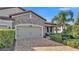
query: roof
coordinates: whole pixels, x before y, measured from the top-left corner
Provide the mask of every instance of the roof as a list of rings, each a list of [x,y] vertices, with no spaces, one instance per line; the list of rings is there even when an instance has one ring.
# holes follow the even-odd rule
[[[0,10],[12,8],[14,7],[0,7]]]
[[[13,8],[18,8],[22,10],[23,10],[23,12],[15,13],[16,14],[11,14],[10,17],[13,16],[25,13],[27,13],[31,12],[41,18],[46,21],[46,19],[32,11],[31,10],[27,11],[21,7],[0,7],[0,10],[8,9]],[[1,16],[1,19],[3,17],[4,18],[6,17]]]
[[[45,22],[45,26],[48,27],[52,27],[56,25],[50,22]]]
[[[19,15],[22,14],[31,12],[41,18],[46,21],[46,19],[41,16],[30,10],[22,12],[19,13],[11,14],[10,17],[13,16]]]
[[[0,10],[7,9],[14,8],[18,8],[24,11],[26,11],[26,10],[20,7],[0,7]]]
[[[45,22],[45,24],[56,25],[50,22]]]
[[[58,25],[58,27],[63,25],[61,24],[56,24],[49,22],[45,22],[45,26],[49,27],[47,26],[51,27],[49,26],[53,26],[57,27]]]

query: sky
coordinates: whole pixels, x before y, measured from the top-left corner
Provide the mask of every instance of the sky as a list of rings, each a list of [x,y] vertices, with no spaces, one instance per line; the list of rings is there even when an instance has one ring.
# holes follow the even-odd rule
[[[24,9],[28,10],[32,10],[33,11],[39,15],[43,17],[48,21],[51,22],[52,18],[56,15],[62,10],[64,11],[69,10],[71,10],[73,12],[74,16],[75,19],[79,13],[79,8],[77,7],[24,7]]]

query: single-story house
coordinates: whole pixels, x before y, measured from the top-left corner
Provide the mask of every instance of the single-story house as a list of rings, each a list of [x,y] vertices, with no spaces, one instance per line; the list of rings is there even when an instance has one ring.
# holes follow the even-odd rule
[[[39,25],[43,27],[43,32],[42,30],[43,34],[43,35],[48,32],[49,33],[57,33],[55,32],[61,33],[62,31],[62,26],[61,25],[57,27],[55,24],[53,24],[46,22],[46,19],[34,12],[30,10],[26,10],[20,7],[0,7],[0,28],[8,28],[15,29],[15,26],[21,24],[34,24]]]
[[[50,34],[55,33],[62,33],[63,31],[63,25],[57,25],[50,22],[45,22],[45,24],[46,32]]]

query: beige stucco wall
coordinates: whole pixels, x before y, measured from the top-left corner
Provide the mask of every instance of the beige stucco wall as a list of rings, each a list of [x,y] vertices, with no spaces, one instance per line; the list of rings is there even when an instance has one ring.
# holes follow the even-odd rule
[[[38,16],[32,13],[31,14],[31,21],[33,24],[37,24],[43,26],[43,33],[46,33],[45,22],[47,22]]]
[[[29,13],[23,13],[25,14],[21,14],[17,15],[11,17],[14,19],[15,19],[15,25],[22,24],[26,24],[30,23],[30,17],[29,19],[30,15]]]
[[[42,26],[43,26],[44,30],[43,32],[45,33],[45,20],[44,20],[38,16],[30,12],[28,13],[26,13],[18,15],[12,16],[13,19],[15,19],[15,25],[20,24],[36,24]]]
[[[60,29],[56,32],[58,33],[62,33],[63,31],[63,30],[62,26],[58,26],[57,28]],[[56,30],[56,27],[54,27],[54,33],[56,33],[55,28]]]
[[[45,20],[44,20],[38,16],[32,13],[31,12],[32,17],[31,15],[31,21],[33,24],[37,24],[42,26],[46,25],[44,24],[45,22]]]
[[[62,26],[58,27],[59,30],[58,33],[62,33],[63,31],[63,30]]]

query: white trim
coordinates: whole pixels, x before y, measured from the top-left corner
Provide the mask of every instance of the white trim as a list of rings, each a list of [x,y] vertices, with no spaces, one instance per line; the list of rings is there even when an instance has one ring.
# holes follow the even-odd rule
[[[17,26],[25,26],[32,25],[38,27],[44,27],[36,24],[17,24],[19,25],[15,25],[15,29]]]

